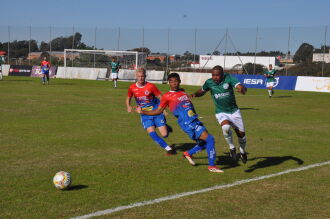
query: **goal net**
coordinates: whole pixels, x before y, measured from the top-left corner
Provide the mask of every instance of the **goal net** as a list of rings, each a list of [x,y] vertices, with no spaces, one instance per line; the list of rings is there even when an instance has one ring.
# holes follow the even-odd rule
[[[96,79],[107,79],[111,71],[110,67],[110,63],[112,60],[112,58],[116,58],[117,61],[119,61],[121,68],[119,71],[119,78],[124,79],[126,76],[128,80],[131,79],[131,74],[134,79],[134,73],[137,68],[141,67],[145,67],[147,54],[135,51],[125,51],[103,50],[90,50],[68,49],[64,49],[64,67],[66,72],[69,67],[71,71],[73,67],[74,68],[90,68],[97,69],[97,74]]]

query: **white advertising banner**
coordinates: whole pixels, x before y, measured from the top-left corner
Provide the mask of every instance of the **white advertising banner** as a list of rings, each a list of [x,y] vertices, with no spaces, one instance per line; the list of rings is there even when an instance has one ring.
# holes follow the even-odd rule
[[[8,76],[10,67],[10,65],[4,64],[1,65],[2,71],[3,76]]]
[[[307,91],[326,92],[330,92],[330,78],[328,77],[314,77],[298,76],[295,89],[297,91]]]
[[[95,80],[102,75],[105,75],[107,69],[105,68],[88,68],[70,67],[58,67],[57,73],[56,76],[58,78],[77,79],[84,79]]]
[[[182,72],[178,72],[179,76],[180,74],[181,84],[184,85],[191,85],[202,86],[205,82],[208,79],[212,77],[211,73],[200,73]]]

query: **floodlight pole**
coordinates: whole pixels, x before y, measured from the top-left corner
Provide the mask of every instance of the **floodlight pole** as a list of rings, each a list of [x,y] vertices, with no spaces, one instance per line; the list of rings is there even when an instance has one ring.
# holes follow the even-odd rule
[[[325,27],[324,38],[324,42],[323,55],[322,70],[322,78],[324,74],[324,70],[325,58],[325,54],[326,46],[327,32],[327,24]]]
[[[289,56],[290,50],[290,45],[291,31],[291,26],[289,26],[288,35],[288,50],[286,60],[285,66],[286,70],[286,77],[288,75],[287,68],[287,64]]]
[[[96,35],[97,27],[95,27],[94,34],[94,50],[96,49]],[[95,56],[96,56],[94,51],[94,59],[93,67],[95,68]]]
[[[253,70],[253,74],[255,74],[256,66],[256,57],[257,49],[258,39],[259,31],[257,26],[256,30],[256,34],[255,47],[254,61]]]
[[[72,49],[74,49],[74,45],[75,35],[74,30],[74,26],[73,24],[72,31],[72,35],[73,33],[72,38]],[[72,62],[71,63],[73,68],[73,56],[71,53],[71,60]]]
[[[8,25],[8,41],[7,45],[8,55],[8,64],[10,64],[10,25]]]
[[[29,64],[30,66],[30,60],[31,46],[31,24],[29,27],[29,52],[28,56]]]
[[[49,62],[52,63],[51,60],[51,54],[52,50],[51,46],[52,36],[52,28],[50,25],[49,30],[50,37],[49,42]]]
[[[227,49],[228,35],[228,28],[226,28],[225,41],[225,46],[224,61],[224,65],[223,69],[225,70],[226,59]]]
[[[197,37],[197,28],[195,28],[194,33],[194,53],[193,57],[194,61],[194,70],[196,67],[196,51]]]
[[[167,49],[166,64],[166,74],[168,71],[168,67],[169,57],[170,43],[170,30],[168,27],[168,35],[167,33],[168,37],[167,35],[168,38]]]

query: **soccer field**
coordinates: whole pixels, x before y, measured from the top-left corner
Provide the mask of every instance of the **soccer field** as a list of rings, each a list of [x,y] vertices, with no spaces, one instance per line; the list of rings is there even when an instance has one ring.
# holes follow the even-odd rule
[[[249,89],[247,95],[235,94],[244,119],[247,137],[248,163],[235,165],[231,163],[221,129],[214,118],[214,107],[209,94],[193,100],[195,108],[205,126],[215,137],[219,167],[226,171],[222,174],[210,173],[207,169],[207,156],[205,150],[196,155],[197,167],[192,167],[181,156],[182,152],[195,145],[178,126],[174,117],[170,114],[166,119],[174,130],[166,141],[170,144],[174,144],[179,154],[167,157],[162,149],[154,143],[143,129],[138,114],[126,112],[125,100],[129,83],[119,81],[119,88],[114,89],[111,82],[99,81],[52,79],[50,85],[41,85],[40,79],[27,77],[6,77],[0,83],[0,211],[0,218],[67,218],[80,216],[103,210],[219,185],[231,184],[239,180],[249,179],[330,160],[330,94],[324,93],[275,90],[275,96],[270,100],[266,90]],[[310,218],[327,218],[330,214],[330,164],[302,171],[283,175],[276,177],[163,202],[116,212],[98,218]],[[71,188],[67,191],[56,190],[52,182],[53,175],[60,170],[71,172],[73,180]],[[199,87],[183,86],[188,94],[194,92]],[[168,85],[157,85],[163,93],[168,90]]]

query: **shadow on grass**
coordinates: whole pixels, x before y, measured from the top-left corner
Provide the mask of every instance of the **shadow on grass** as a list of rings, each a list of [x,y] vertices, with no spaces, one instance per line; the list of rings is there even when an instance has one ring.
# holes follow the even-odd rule
[[[79,190],[84,189],[89,187],[86,185],[72,185],[74,186],[70,186],[67,190],[68,191]]]
[[[293,160],[297,162],[297,164],[301,165],[305,162],[304,161],[296,157],[290,156],[278,156],[276,157],[257,157],[250,159],[248,159],[248,161],[259,160],[257,163],[251,166],[249,166],[247,170],[244,171],[247,172],[252,172],[255,170],[262,168],[266,168],[272,166],[278,165],[290,160]]]
[[[53,86],[56,85],[54,86],[59,85],[74,85],[74,83],[69,83],[61,82],[57,82],[55,83],[51,83],[49,84]]]
[[[260,109],[256,108],[238,108],[241,110],[256,110],[256,111]]]
[[[230,158],[229,153],[224,153],[227,155],[223,156],[217,156],[216,163],[217,165],[221,165],[221,169],[229,169],[239,166],[241,165],[237,162],[232,161],[231,156]],[[181,143],[172,145],[172,147],[174,147],[176,151],[182,151],[180,152],[186,151],[192,148],[197,144],[195,143],[184,143],[180,144]],[[194,159],[196,162],[196,166],[204,165],[208,165],[208,162],[205,162],[201,163],[196,160],[208,160],[208,157],[206,156],[200,156],[198,157],[194,157]],[[201,153],[207,153],[206,150],[202,150],[204,151],[198,152]]]
[[[293,96],[273,96],[273,98],[291,98]]]

